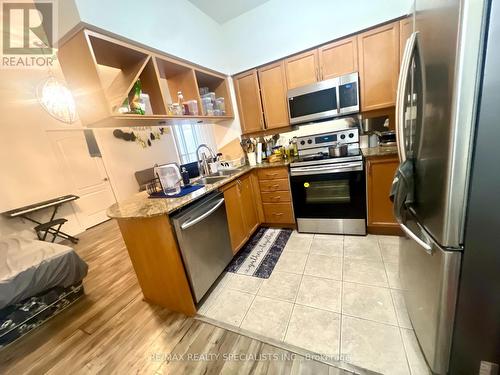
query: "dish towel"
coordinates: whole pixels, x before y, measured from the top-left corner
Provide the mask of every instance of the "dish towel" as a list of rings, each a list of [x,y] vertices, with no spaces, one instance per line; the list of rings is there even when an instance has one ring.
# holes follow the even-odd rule
[[[414,203],[414,163],[412,159],[407,159],[406,161],[400,164],[395,173],[391,188],[390,198],[393,203],[393,212],[398,222],[403,223],[406,221],[406,208],[410,206]]]

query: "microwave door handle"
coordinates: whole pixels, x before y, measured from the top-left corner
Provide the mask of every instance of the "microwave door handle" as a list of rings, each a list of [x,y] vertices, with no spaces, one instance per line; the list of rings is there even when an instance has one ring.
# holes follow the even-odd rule
[[[398,86],[396,102],[396,134],[398,151],[400,162],[403,163],[406,159],[405,140],[404,133],[405,121],[406,99],[405,95],[406,91],[411,62],[414,49],[417,42],[417,37],[418,33],[414,32],[407,41],[404,54],[398,82]]]

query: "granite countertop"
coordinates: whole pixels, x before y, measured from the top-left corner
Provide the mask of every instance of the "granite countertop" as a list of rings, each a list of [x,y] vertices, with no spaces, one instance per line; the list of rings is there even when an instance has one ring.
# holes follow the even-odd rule
[[[361,149],[363,156],[367,158],[372,157],[380,156],[393,155],[397,156],[398,154],[397,146],[376,146],[378,147],[364,148]]]
[[[203,187],[182,197],[176,198],[149,198],[146,191],[135,194],[129,198],[114,204],[107,209],[107,217],[119,219],[145,218],[170,214],[179,209],[234,180],[248,172],[254,169],[287,166],[290,164],[290,160],[283,160],[275,163],[262,163],[252,167],[248,165],[238,168],[235,173],[222,180],[212,184],[207,184]]]

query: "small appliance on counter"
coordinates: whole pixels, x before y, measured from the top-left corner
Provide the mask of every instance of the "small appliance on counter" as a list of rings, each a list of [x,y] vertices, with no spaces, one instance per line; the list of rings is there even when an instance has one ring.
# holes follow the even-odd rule
[[[366,118],[362,120],[362,129],[364,134],[362,137],[367,137],[367,140],[363,138],[363,145],[360,147],[364,148],[368,147],[370,148],[379,146],[384,147],[392,146],[396,146],[396,135],[395,131],[389,129],[389,116],[380,116],[378,117],[370,118]]]
[[[377,135],[379,140],[379,146],[383,147],[396,146],[396,135],[395,131],[385,131],[383,132],[376,132]]]
[[[181,184],[182,178],[180,172],[179,167],[176,162],[154,167],[154,173],[159,179],[161,183],[163,190],[164,194],[168,196],[175,195],[179,194],[181,190]]]
[[[186,195],[204,187],[204,185],[200,184],[191,185],[190,181],[192,169],[188,169],[189,163],[182,166],[183,173],[181,173],[176,162],[159,166],[157,165],[153,168],[155,177],[146,184],[146,190],[150,198],[178,198]],[[199,173],[194,173],[195,175],[199,175]]]
[[[363,157],[359,147],[359,128],[351,128],[342,130],[313,135],[297,137],[298,159],[290,164],[290,180],[293,205],[299,232],[316,233],[366,235],[366,183]]]

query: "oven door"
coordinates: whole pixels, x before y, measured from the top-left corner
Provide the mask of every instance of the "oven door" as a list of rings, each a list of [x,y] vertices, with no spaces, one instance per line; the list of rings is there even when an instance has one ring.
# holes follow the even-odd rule
[[[333,166],[321,166],[292,168],[291,173],[291,189],[295,215],[297,219],[298,230],[302,232],[352,234],[366,234],[366,194],[365,175],[362,161]]]

